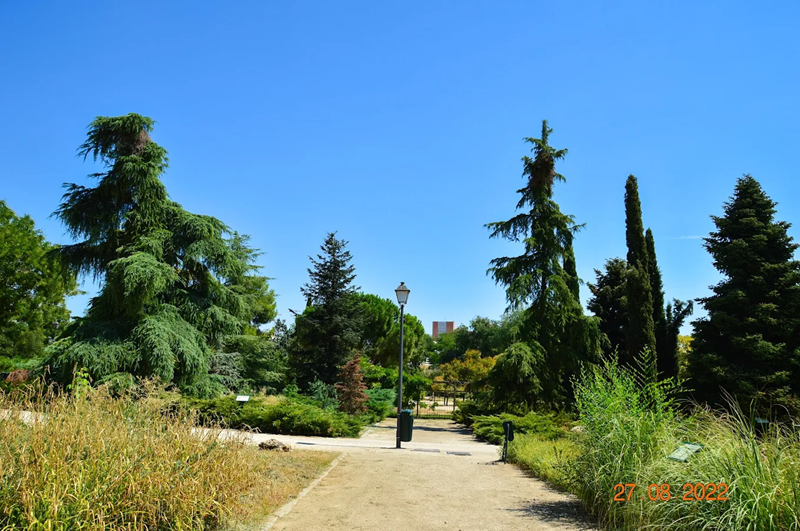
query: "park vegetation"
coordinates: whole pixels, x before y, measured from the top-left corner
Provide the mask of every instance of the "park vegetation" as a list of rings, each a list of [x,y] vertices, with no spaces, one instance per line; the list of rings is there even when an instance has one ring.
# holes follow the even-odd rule
[[[800,529],[800,480],[796,471],[800,450],[797,430],[800,399],[800,269],[788,223],[776,220],[776,206],[752,175],[741,176],[704,244],[723,279],[707,294],[689,302],[667,297],[656,251],[656,234],[646,225],[637,176],[620,179],[620,209],[625,215],[626,256],[609,256],[595,274],[584,310],[574,248],[583,226],[556,203],[556,187],[567,183],[556,167],[568,152],[550,145],[552,130],[544,120],[539,138],[524,138],[533,153],[522,158],[522,185],[510,219],[486,223],[490,236],[518,244],[519,253],[491,259],[487,274],[506,291],[507,310],[496,319],[479,316],[434,340],[415,316],[404,314],[403,405],[433,414],[446,401],[454,419],[472,428],[478,438],[500,444],[503,421],[514,420],[518,434],[508,458],[557,486],[575,493],[601,524],[610,529]],[[397,410],[400,309],[394,301],[361,291],[347,240],[327,231],[300,290],[307,302],[291,324],[277,318],[275,296],[249,237],[211,216],[189,212],[170,198],[162,181],[168,152],[152,140],[154,121],[131,114],[94,119],[79,153],[100,166],[93,185],[69,184],[55,212],[74,242],[60,247],[47,242],[31,221],[0,201],[0,266],[7,281],[0,289],[0,370],[16,374],[12,382],[2,382],[7,409],[29,407],[57,420],[96,408],[88,430],[98,430],[137,403],[161,430],[177,430],[175,419],[213,430],[222,427],[288,434],[351,437]],[[43,505],[5,514],[11,527],[56,516],[89,522],[102,521],[105,495],[155,522],[174,517],[186,527],[218,525],[248,495],[233,485],[173,496],[186,507],[139,507],[139,494],[120,484],[86,486],[66,504],[52,493]],[[215,446],[201,438],[183,448],[152,449],[189,468],[234,462],[250,451],[233,442]],[[4,451],[23,456],[22,444],[72,421],[22,424],[11,417],[0,422],[11,442]],[[660,504],[641,497],[615,502],[614,487],[621,483],[670,488],[675,500]],[[69,316],[64,302],[87,276],[101,285],[84,316]],[[727,502],[682,500],[683,483],[727,484]],[[703,447],[680,462],[667,457],[687,440]],[[692,323],[692,335],[681,335],[697,301],[708,314]],[[71,435],[63,437],[64,456],[88,443]],[[5,484],[19,480],[20,470],[3,471]],[[95,388],[91,399],[76,397],[75,388]],[[158,489],[181,489],[174,474]],[[33,504],[8,491],[5,503]],[[159,385],[158,407],[144,388]],[[258,464],[236,470],[244,479]],[[237,393],[251,396],[248,403],[236,402]],[[28,402],[12,402],[22,391]]]

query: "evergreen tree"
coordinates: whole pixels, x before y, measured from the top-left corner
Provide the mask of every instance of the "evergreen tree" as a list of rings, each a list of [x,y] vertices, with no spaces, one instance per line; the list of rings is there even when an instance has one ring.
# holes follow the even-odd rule
[[[577,279],[574,272],[573,236],[582,227],[575,223],[573,216],[563,214],[553,198],[553,186],[556,180],[565,181],[564,177],[556,172],[555,163],[566,155],[567,149],[558,150],[549,145],[548,138],[552,131],[543,120],[541,138],[525,138],[526,142],[533,144],[534,157],[523,156],[523,176],[526,180],[525,186],[517,191],[521,196],[515,208],[523,211],[509,220],[487,224],[493,238],[500,237],[524,244],[524,254],[513,257],[501,257],[493,259],[488,272],[497,283],[505,286],[510,310],[524,308],[526,313],[524,336],[532,351],[543,352],[545,356],[543,384],[543,393],[549,403],[560,404],[569,399],[570,389],[568,379],[580,359],[587,359],[596,354],[599,333],[593,320],[584,317],[580,303],[576,295]]]
[[[770,199],[752,176],[746,175],[737,180],[733,196],[724,205],[724,216],[711,216],[718,229],[704,239],[706,248],[713,257],[715,267],[724,275],[723,280],[713,287],[711,296],[698,299],[708,312],[708,316],[694,321],[695,334],[689,363],[697,398],[715,403],[723,403],[722,389],[736,397],[746,410],[754,400],[759,410],[767,412],[772,404],[781,404],[795,412],[799,410],[800,375],[800,263],[793,258],[798,246],[788,234],[790,223],[774,221],[776,203]]]
[[[363,381],[363,375],[360,365],[361,361],[360,354],[356,353],[353,358],[344,365],[339,376],[340,382],[335,385],[338,394],[339,408],[341,411],[352,414],[360,413],[367,410],[366,404],[369,400],[369,396],[365,393],[366,386]]]
[[[626,302],[628,318],[628,324],[626,332],[626,340],[629,359],[635,359],[640,352],[646,348],[655,354],[656,348],[655,329],[653,319],[653,300],[650,282],[649,263],[638,190],[637,178],[631,175],[627,179],[625,196],[627,259],[629,268],[626,277]]]
[[[607,337],[606,352],[610,354],[616,352],[620,358],[621,363],[631,364],[634,360],[628,356],[625,334],[627,327],[626,288],[625,280],[628,267],[626,260],[619,258],[613,258],[606,261],[603,271],[595,269],[596,283],[588,285],[592,294],[586,307],[600,319],[599,329]]]
[[[656,341],[656,347],[655,352],[657,360],[657,372],[664,378],[677,376],[677,361],[676,357],[677,337],[672,341],[668,334],[665,307],[665,298],[662,278],[657,259],[653,234],[649,227],[645,232],[645,237],[648,261],[648,276],[651,289],[652,299],[654,332]]]
[[[209,375],[212,351],[219,348],[227,336],[239,333],[252,317],[250,289],[252,266],[247,257],[253,254],[240,239],[235,239],[227,225],[212,217],[189,213],[169,198],[161,177],[167,167],[167,151],[150,139],[154,120],[135,114],[118,117],[97,117],[90,126],[87,140],[80,148],[80,154],[100,161],[106,169],[91,176],[100,180],[95,188],[70,183],[55,216],[63,222],[72,238],[83,240],[56,250],[63,263],[76,274],[89,274],[103,283],[98,295],[92,299],[86,317],[79,319],[62,339],[49,348],[53,376],[68,381],[77,367],[85,367],[95,381],[113,377],[120,372],[143,376],[157,376],[197,395],[211,396],[223,390]]]
[[[354,266],[350,264],[352,258],[350,252],[346,249],[347,241],[337,239],[334,232],[328,234],[316,259],[309,257],[313,266],[308,270],[310,281],[300,289],[310,305],[296,320],[296,331],[291,351],[291,361],[298,384],[305,387],[313,381],[318,380],[330,385],[335,383],[339,370],[350,358],[353,350],[360,342],[359,332],[362,328],[362,311],[358,300],[354,295],[359,288],[352,284],[356,276]]]

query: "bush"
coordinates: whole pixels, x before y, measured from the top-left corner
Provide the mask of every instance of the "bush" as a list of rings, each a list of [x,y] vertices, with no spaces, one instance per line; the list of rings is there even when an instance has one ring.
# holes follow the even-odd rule
[[[182,403],[186,408],[197,410],[200,420],[204,423],[221,423],[233,429],[253,429],[265,433],[330,437],[357,437],[362,427],[373,418],[369,416],[353,416],[332,409],[324,409],[315,404],[312,399],[295,397],[254,397],[246,404],[237,403],[232,395],[221,398],[208,400],[196,399],[183,399]]]
[[[370,418],[370,424],[382,420],[391,414],[396,409],[397,393],[394,389],[369,389],[364,392],[369,396],[369,400],[366,404]]]
[[[299,491],[330,459],[330,455],[307,457],[260,452],[239,438],[219,440],[220,430],[210,429],[202,433],[193,432],[194,416],[184,410],[162,415],[164,401],[149,396],[137,401],[126,398],[113,399],[104,388],[88,391],[80,397],[51,392],[35,395],[26,390],[0,394],[0,441],[0,528],[20,530],[65,529],[80,531],[97,531],[109,529],[210,530],[263,517],[264,507],[273,507]]]
[[[549,413],[531,412],[523,417],[507,414],[483,416],[474,416],[472,426],[474,435],[479,439],[495,444],[503,444],[504,438],[502,423],[509,420],[514,422],[515,434],[533,434],[538,435],[540,439],[551,441],[566,437],[573,422],[573,418],[564,413],[549,412]]]

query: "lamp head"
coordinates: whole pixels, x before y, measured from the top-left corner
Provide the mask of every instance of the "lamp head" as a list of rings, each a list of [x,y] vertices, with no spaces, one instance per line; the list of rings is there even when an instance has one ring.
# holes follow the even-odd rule
[[[406,305],[410,291],[405,285],[404,282],[401,282],[400,286],[395,290],[397,298],[398,303],[401,305]]]

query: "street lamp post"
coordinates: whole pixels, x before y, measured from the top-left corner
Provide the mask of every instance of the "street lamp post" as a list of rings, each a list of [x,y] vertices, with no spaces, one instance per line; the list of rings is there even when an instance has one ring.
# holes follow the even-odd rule
[[[397,450],[401,448],[401,433],[400,429],[401,425],[402,400],[403,392],[403,352],[404,330],[404,306],[407,302],[410,291],[402,281],[400,286],[395,290],[398,302],[400,306],[400,341],[399,364],[399,387],[397,407],[397,419],[396,446]]]

